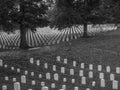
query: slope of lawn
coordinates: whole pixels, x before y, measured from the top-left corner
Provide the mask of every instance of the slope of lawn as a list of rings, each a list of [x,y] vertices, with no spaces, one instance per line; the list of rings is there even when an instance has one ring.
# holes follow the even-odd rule
[[[53,72],[44,70],[42,66],[38,68],[35,68],[37,67],[33,65],[32,67],[29,63],[29,61],[30,57],[34,57],[36,60],[39,59],[43,62],[48,62],[51,64],[55,64],[59,66],[63,65],[62,64],[56,63],[55,60],[58,55],[64,58],[68,58],[68,62],[75,60],[79,62],[86,62],[84,63],[89,64],[91,63],[95,65],[96,66],[100,64],[101,64],[104,66],[110,65],[115,73],[115,67],[120,66],[120,31],[119,29],[115,31],[105,32],[107,33],[101,33],[93,37],[87,38],[82,38],[68,42],[65,42],[57,45],[51,46],[46,46],[38,48],[35,48],[27,50],[19,50],[5,51],[1,51],[0,54],[0,58],[4,60],[4,62],[8,63],[8,65],[18,65],[15,67],[19,66],[24,69],[26,69],[32,71],[36,71],[36,73],[39,73],[39,70],[44,73],[45,72],[51,72],[53,75]],[[0,73],[0,77],[7,75],[10,76],[14,76],[19,79],[19,74],[17,74],[8,70],[7,72],[3,69],[1,69],[2,73]],[[37,81],[37,77],[35,76],[34,78],[30,77],[29,78],[28,80],[32,80],[33,79]],[[68,65],[64,67],[70,68],[72,67]],[[0,79],[2,81],[0,84],[0,85],[4,83],[2,79]],[[38,88],[36,87],[38,89],[32,89],[35,90],[39,90],[39,86]],[[93,80],[97,80],[96,76]],[[59,82],[55,82],[59,85],[59,83],[61,84],[61,82],[58,83]],[[79,68],[76,68],[76,70],[79,70]],[[99,88],[95,90],[101,90]],[[51,81],[53,80],[49,81],[47,82],[53,82]],[[71,78],[69,75],[68,78]],[[26,88],[22,89],[25,90],[26,90]],[[72,87],[74,86],[70,86],[70,88]],[[63,77],[62,74],[61,77]],[[78,78],[76,77],[75,77],[76,79]],[[71,90],[73,89],[68,89]],[[39,80],[38,82],[40,82]],[[10,83],[9,85],[11,85]],[[105,88],[104,90],[106,90]],[[109,90],[111,90],[110,88]]]

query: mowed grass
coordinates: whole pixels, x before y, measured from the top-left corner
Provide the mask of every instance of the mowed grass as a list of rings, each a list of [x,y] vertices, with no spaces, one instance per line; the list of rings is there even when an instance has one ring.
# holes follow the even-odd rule
[[[68,42],[64,42],[60,44],[52,46],[46,46],[35,49],[27,50],[19,50],[5,51],[1,51],[0,54],[0,58],[4,60],[4,62],[8,64],[9,65],[17,67],[21,67],[23,71],[27,69],[27,70],[36,72],[36,74],[48,72],[55,73],[50,71],[50,69],[46,70],[43,69],[43,66],[39,67],[39,68],[33,65],[32,67],[29,63],[29,59],[32,57],[34,57],[36,61],[38,59],[42,61],[43,63],[46,62],[50,63],[51,65],[55,64],[59,66],[64,66],[62,63],[56,63],[56,56],[60,56],[63,58],[68,58],[68,62],[70,63],[74,60],[76,60],[78,62],[78,66],[75,70],[79,70],[79,66],[80,62],[84,62],[87,64],[94,64],[94,66],[96,66],[100,64],[104,66],[111,66],[113,72],[115,72],[115,67],[120,66],[120,31],[119,29],[117,30],[99,34],[93,37],[87,38],[82,38]],[[0,84],[0,88],[3,83],[4,83],[3,76],[17,77],[18,81],[20,78],[20,74],[18,74],[15,72],[11,72],[11,70],[9,68],[6,72],[6,69],[1,68],[0,79],[1,83]],[[25,87],[23,90],[27,88],[27,87],[32,88],[29,81],[34,80],[38,81],[38,84],[40,84],[40,82],[37,77],[36,75],[33,79],[33,77],[28,76],[28,80],[29,84],[26,86],[22,86]],[[73,78],[70,76],[60,75],[62,77]],[[67,68],[72,68],[71,64],[65,66]],[[62,81],[60,82],[56,82],[59,86],[60,85]],[[33,89],[38,90],[39,90],[39,87],[36,87]],[[10,88],[11,83],[7,82]],[[68,90],[72,87],[76,85],[71,86],[68,84],[70,86],[69,88]],[[54,82],[52,79],[51,81],[47,81],[50,82]],[[76,75],[74,78],[78,78]],[[94,78],[96,80],[97,78],[98,77]],[[43,78],[42,81],[45,81]],[[79,83],[78,81],[77,86]],[[59,88],[61,86],[57,87]],[[80,87],[83,88],[85,87]],[[96,89],[99,90],[101,89]],[[87,68],[86,69],[87,71]]]

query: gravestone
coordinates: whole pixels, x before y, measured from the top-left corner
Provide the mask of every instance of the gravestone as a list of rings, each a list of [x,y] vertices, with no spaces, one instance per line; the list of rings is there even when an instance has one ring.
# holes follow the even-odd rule
[[[62,89],[66,90],[66,85],[62,85]]]
[[[98,71],[102,71],[102,65],[98,65]]]
[[[67,78],[63,78],[63,82],[67,82]]]
[[[56,57],[57,61],[60,61],[61,57],[59,56]]]
[[[95,87],[96,86],[96,82],[94,81],[92,81],[92,86]]]
[[[28,75],[28,71],[26,69],[25,71],[25,75]]]
[[[93,64],[89,64],[89,70],[93,70]]]
[[[86,77],[82,77],[81,80],[81,84],[85,85],[86,83]]]
[[[114,80],[113,80],[112,84],[112,88],[118,90],[118,81]]]
[[[21,90],[20,83],[19,82],[15,82],[14,85],[14,90]]]
[[[44,68],[47,69],[48,69],[48,64],[46,63],[44,63]]]
[[[107,66],[106,69],[107,72],[110,72],[111,71],[110,66]]]
[[[74,90],[79,90],[79,87],[74,87]]]
[[[9,66],[6,64],[3,66],[6,68]]]
[[[70,69],[70,75],[74,75],[74,69]]]
[[[93,78],[93,72],[91,70],[89,73],[89,78]]]
[[[79,72],[79,76],[82,77],[83,75],[83,70],[80,70]]]
[[[46,79],[50,80],[51,78],[50,73],[46,73]]]
[[[17,68],[17,72],[20,73],[20,68]]]
[[[81,63],[81,68],[84,69],[85,65],[84,63]]]
[[[46,86],[44,86],[43,85],[42,90],[48,90],[50,89]]]
[[[40,66],[40,60],[37,60],[36,63],[37,66]]]
[[[55,86],[56,88],[55,83],[51,83],[51,88],[55,88]]]
[[[45,82],[41,82],[41,86],[45,86]]]
[[[73,67],[76,67],[77,64],[76,61],[73,61]]]
[[[100,79],[100,85],[101,87],[105,87],[105,80],[104,79]]]
[[[23,75],[21,77],[21,83],[26,84],[26,77],[27,76]]]
[[[114,74],[110,74],[110,79],[111,81],[115,79],[115,75]]]
[[[32,85],[36,85],[36,81],[34,80],[32,80]]]
[[[34,76],[34,72],[31,72],[31,76]]]
[[[59,80],[59,76],[56,72],[54,75],[54,80],[58,81]]]
[[[74,83],[75,83],[75,79],[72,79],[71,82]]]
[[[90,90],[90,88],[86,88],[86,90]]]
[[[34,58],[30,58],[30,63],[33,64],[34,62]]]
[[[3,65],[3,61],[4,60],[0,59],[0,67],[4,66]]]
[[[116,73],[119,74],[120,74],[120,67],[116,67]]]
[[[61,73],[65,74],[65,67],[61,67]]]
[[[2,90],[7,90],[7,85],[3,85],[2,88]]]
[[[16,78],[13,78],[13,82],[16,82]]]
[[[104,73],[99,73],[99,77],[100,79],[104,79]]]
[[[11,67],[12,72],[14,70],[16,69],[13,67]]]
[[[42,78],[42,74],[39,74],[39,78]]]
[[[5,76],[5,81],[8,81],[9,79],[9,77],[7,76]]]
[[[53,65],[53,71],[56,71],[56,65]]]
[[[67,64],[67,58],[64,59],[64,64]]]

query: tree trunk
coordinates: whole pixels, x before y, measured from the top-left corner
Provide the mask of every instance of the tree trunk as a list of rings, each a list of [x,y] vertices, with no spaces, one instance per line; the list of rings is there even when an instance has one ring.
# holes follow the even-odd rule
[[[83,30],[84,28],[83,33],[83,38],[87,38],[88,37],[87,28],[87,23],[84,23],[83,26]]]
[[[26,36],[27,29],[23,26],[25,25],[20,25],[20,48],[23,49],[28,49],[29,47],[27,43]]]

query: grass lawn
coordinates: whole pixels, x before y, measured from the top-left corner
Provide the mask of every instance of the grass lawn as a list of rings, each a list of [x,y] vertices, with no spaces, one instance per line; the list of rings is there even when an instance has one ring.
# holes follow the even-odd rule
[[[112,72],[115,73],[115,67],[120,66],[120,30],[118,29],[119,30],[107,32],[96,35],[98,36],[87,38],[81,38],[73,41],[67,42],[62,43],[57,45],[51,46],[46,46],[35,49],[27,50],[19,50],[5,51],[1,51],[0,54],[0,58],[4,60],[4,62],[8,64],[8,65],[12,65],[16,67],[21,67],[23,71],[27,69],[27,70],[31,71],[35,71],[38,75],[38,73],[51,72],[51,75],[52,74],[56,73],[50,71],[50,67],[48,70],[44,70],[42,65],[39,68],[34,65],[33,66],[29,64],[29,59],[30,57],[34,57],[36,61],[38,58],[42,63],[47,62],[51,65],[55,64],[56,65],[62,67],[60,66],[64,66],[68,69],[72,68],[71,62],[74,60],[78,62],[77,64],[78,66],[76,69],[75,67],[76,73],[78,69],[79,71],[79,66],[80,62],[84,62],[86,65],[91,63],[92,64],[95,66],[99,65],[99,64],[103,65],[103,67],[108,65],[112,67]],[[11,72],[9,68],[7,72],[6,73],[6,69],[0,68],[1,69],[0,74],[0,82],[0,86],[7,83],[10,88],[11,83],[7,82],[4,82],[3,77],[3,76],[7,75],[6,76],[14,77],[13,76],[19,79],[20,79],[20,74],[18,74],[15,72]],[[34,88],[30,86],[30,81],[34,79],[35,80],[39,83],[36,84],[39,84],[40,82],[36,75],[34,78],[28,75],[28,80],[29,84],[27,85],[23,85],[24,88],[22,89],[24,90],[29,86],[35,90],[39,90],[39,87],[34,87]],[[55,60],[58,55],[62,57],[63,58],[68,58],[68,62],[71,64],[65,65],[62,63],[57,63]],[[69,72],[65,72],[68,74],[64,75],[61,75],[61,79],[63,77],[67,77],[68,79],[68,81],[72,78],[78,79],[77,75],[74,77],[70,76],[66,76],[70,73]],[[70,86],[68,90],[72,90],[73,89],[69,89],[74,86],[79,85],[79,82],[76,83],[76,85],[72,85],[68,82],[65,84],[68,84]],[[111,90],[108,85],[107,89],[101,89],[98,87],[96,87],[96,90],[107,90],[109,87],[109,90]],[[55,83],[58,84],[57,90],[59,88],[62,81],[58,82]],[[82,90],[86,90],[84,89],[86,86],[82,86],[81,85]],[[97,76],[93,79],[97,81],[98,76],[97,78]],[[88,70],[87,66],[85,69],[86,73]],[[98,75],[95,69],[94,71],[96,75]],[[46,81],[52,83],[53,81],[53,80],[49,81]],[[108,73],[105,73],[107,77],[108,75],[109,77]],[[115,76],[119,79],[120,79],[119,76]],[[94,80],[89,80],[90,82],[90,83]],[[45,81],[43,78],[42,81]],[[90,85],[87,85],[88,88]],[[104,69],[103,72],[105,72]],[[59,72],[59,71],[57,72],[58,74]],[[49,83],[48,84],[49,87]],[[12,90],[11,88],[10,90]]]

